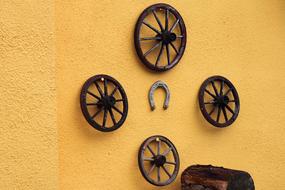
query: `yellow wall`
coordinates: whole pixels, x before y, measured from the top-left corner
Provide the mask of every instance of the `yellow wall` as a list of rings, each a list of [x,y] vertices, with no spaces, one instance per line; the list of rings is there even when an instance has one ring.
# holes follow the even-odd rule
[[[25,1],[0,0],[0,7],[0,105],[0,189],[6,190],[15,189],[58,189],[58,158],[57,137],[56,114],[55,65],[54,14],[54,2],[49,0]]]
[[[157,74],[149,72],[138,60],[133,45],[133,33],[136,20],[143,9],[157,1],[106,0],[102,1],[87,0],[83,1],[46,1],[36,0],[14,1],[2,0],[0,4],[0,87],[1,91],[0,122],[0,189],[123,189],[136,190],[157,189],[146,182],[140,174],[137,163],[137,151],[143,140],[151,135],[160,134],[169,137],[176,146],[180,154],[181,164],[180,174],[188,166],[192,164],[210,164],[245,170],[251,173],[255,181],[256,189],[285,189],[285,141],[284,137],[285,97],[285,66],[284,62],[285,58],[285,2],[281,0],[217,0],[205,1],[171,0],[163,1],[174,6],[181,14],[187,26],[188,36],[187,48],[181,62],[169,72]],[[112,133],[100,133],[89,126],[83,117],[79,104],[79,95],[81,87],[87,78],[100,73],[108,74],[118,79],[125,89],[129,100],[129,113],[126,121],[120,129]],[[223,75],[232,81],[238,90],[241,102],[241,111],[237,120],[230,128],[220,129],[211,127],[202,116],[198,107],[197,95],[200,85],[207,77],[216,74]],[[169,86],[171,93],[170,108],[166,111],[162,110],[163,93],[159,90],[155,95],[158,109],[151,113],[148,103],[147,94],[150,86],[158,79],[165,81]],[[174,183],[161,189],[180,189],[180,175]]]
[[[57,1],[56,6],[57,53],[57,72],[59,145],[60,161],[60,188],[65,189],[126,189],[135,190],[156,189],[142,178],[137,165],[137,154],[139,146],[145,138],[155,134],[161,134],[170,138],[176,146],[180,154],[181,164],[180,174],[187,166],[195,163],[220,165],[249,171],[253,176],[258,190],[267,189],[285,189],[284,175],[285,169],[284,133],[285,101],[285,63],[285,2],[281,0],[246,0],[240,1],[216,0],[206,1],[194,0],[166,1],[178,9],[187,25],[188,39],[186,51],[179,65],[170,71],[162,74],[152,74],[141,64],[136,55],[133,44],[133,31],[137,19],[142,10],[157,1],[132,1],[128,0],[114,1],[90,1]],[[101,73],[109,74],[119,80],[126,90],[129,101],[129,114],[122,128],[112,133],[100,133],[88,125],[81,113],[79,102],[80,88],[88,77]],[[237,120],[231,127],[221,130],[211,127],[201,115],[198,106],[197,95],[200,85],[207,77],[216,74],[220,74],[230,79],[235,85],[239,93],[241,102],[241,111]],[[158,79],[165,81],[169,86],[171,93],[170,108],[166,111],[161,110],[162,92],[156,94],[158,109],[151,113],[148,103],[147,96],[150,85]],[[179,189],[180,181],[179,176],[175,183],[161,189]]]

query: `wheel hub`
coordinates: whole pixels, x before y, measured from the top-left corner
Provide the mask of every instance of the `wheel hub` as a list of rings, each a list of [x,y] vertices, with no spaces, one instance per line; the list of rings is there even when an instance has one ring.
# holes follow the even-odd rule
[[[164,32],[158,36],[162,39],[159,41],[161,41],[165,44],[169,44],[171,42],[175,41],[177,37],[175,33],[170,32],[166,31],[167,32]]]
[[[166,161],[166,157],[163,155],[156,155],[154,158],[153,164],[154,164],[158,167],[160,167],[164,165]]]
[[[215,105],[220,106],[226,106],[227,105],[229,101],[229,97],[227,96],[220,96],[216,98],[215,101]]]
[[[115,105],[116,101],[116,99],[112,96],[105,96],[99,101],[98,106],[99,107],[104,107],[108,109]]]

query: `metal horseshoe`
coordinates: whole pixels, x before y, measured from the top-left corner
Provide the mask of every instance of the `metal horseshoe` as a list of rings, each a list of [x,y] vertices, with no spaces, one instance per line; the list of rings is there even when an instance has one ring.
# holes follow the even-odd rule
[[[153,95],[155,90],[159,87],[164,89],[166,93],[166,96],[163,107],[165,109],[167,109],[169,105],[170,96],[170,92],[168,87],[166,83],[162,81],[158,80],[160,81],[157,81],[152,85],[150,89],[148,99],[149,97],[149,101],[151,108],[152,112],[155,108],[155,105]]]

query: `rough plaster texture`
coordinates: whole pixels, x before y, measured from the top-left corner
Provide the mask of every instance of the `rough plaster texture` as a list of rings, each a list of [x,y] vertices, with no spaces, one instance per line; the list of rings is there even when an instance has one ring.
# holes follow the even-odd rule
[[[58,158],[57,139],[56,116],[55,65],[54,15],[54,5],[53,1],[39,0],[22,1],[0,0],[0,7],[0,103],[1,101],[0,111],[0,189],[6,190],[15,189],[57,189],[58,185]]]
[[[181,160],[181,172],[188,166],[195,163],[219,165],[244,170],[251,173],[255,181],[257,190],[269,190],[285,189],[285,149],[284,127],[285,109],[285,63],[285,0],[212,0],[208,1],[194,0],[169,0],[163,1],[176,7],[184,18],[188,31],[188,39],[186,51],[179,65],[168,72],[159,74],[149,72],[138,60],[133,45],[133,31],[138,16],[145,7],[157,2],[152,0],[140,1],[123,0],[117,1],[101,1],[88,0],[84,1],[56,1],[57,69],[59,152],[60,189],[122,189],[137,190],[158,189],[147,183],[140,174],[137,163],[137,151],[143,140],[151,135],[160,134],[169,137],[177,147]],[[109,74],[119,80],[126,90],[129,101],[129,114],[123,127],[112,133],[100,133],[88,125],[81,112],[79,102],[79,95],[81,87],[87,78],[100,73]],[[237,120],[231,127],[224,129],[217,129],[210,126],[202,116],[198,108],[197,95],[200,85],[207,77],[216,74],[223,75],[234,83],[239,93],[241,102],[241,111]],[[164,98],[161,90],[155,94],[157,108],[154,112],[150,111],[147,95],[150,87],[156,80],[163,80],[168,84],[171,92],[170,106],[165,112],[162,108]],[[169,186],[160,189],[180,189],[179,175],[177,180]]]
[[[156,2],[152,1],[111,0],[101,1],[55,1],[55,13],[53,1],[31,0],[20,1],[2,0],[0,4],[0,101],[0,189],[107,189],[125,189],[136,190],[157,189],[146,182],[140,174],[137,163],[137,151],[142,141],[150,135],[159,134],[169,137],[177,147],[181,160],[181,170],[194,163],[219,165],[248,171],[253,175],[257,190],[270,189],[285,189],[285,149],[284,129],[285,85],[285,24],[285,2],[281,0],[232,0],[191,1],[185,0],[165,1],[177,8],[183,17],[188,30],[188,41],[186,51],[179,65],[167,73],[155,74],[148,71],[137,58],[133,44],[133,32],[136,19],[144,8]],[[79,107],[79,95],[81,86],[88,77],[99,73],[105,73],[113,76],[121,82],[127,93],[129,101],[129,114],[123,127],[113,133],[103,134],[90,127],[84,119]],[[228,78],[235,84],[241,98],[241,112],[236,122],[230,127],[222,130],[211,127],[200,114],[197,99],[198,89],[205,78],[218,73]],[[167,83],[171,91],[170,107],[165,112],[162,108],[163,98],[162,91],[157,91],[155,98],[157,106],[156,112],[151,112],[148,104],[147,95],[150,85],[160,79]],[[160,189],[180,189],[179,175],[177,179],[172,185]]]

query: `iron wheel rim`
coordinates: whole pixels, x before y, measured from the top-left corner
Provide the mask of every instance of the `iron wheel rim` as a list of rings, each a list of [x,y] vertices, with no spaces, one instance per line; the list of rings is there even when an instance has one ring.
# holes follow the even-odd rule
[[[205,80],[202,84],[199,91],[199,104],[200,110],[205,119],[211,124],[216,127],[221,128],[227,127],[231,125],[237,118],[239,113],[240,107],[240,102],[238,94],[236,89],[232,83],[227,79],[225,77],[219,76],[212,76]],[[218,93],[220,99],[223,95],[225,100],[226,99],[225,95],[226,96],[230,93],[232,93],[233,100],[227,100],[225,104],[223,101],[220,105],[220,103],[216,103],[218,98],[215,99],[213,96],[217,96],[216,90],[214,89],[215,83],[216,82],[217,82],[221,85]],[[204,102],[204,98],[205,94],[209,94],[213,99],[212,102]],[[210,84],[213,88],[215,92],[210,95],[208,91],[207,93],[207,88]],[[213,106],[210,112],[207,111],[207,104],[212,104]],[[214,119],[211,115],[218,110],[217,117]],[[220,118],[222,114],[224,118],[224,122],[219,122],[218,116]],[[230,102],[234,104],[234,109],[228,105]],[[225,88],[225,84],[228,88],[226,92],[223,91]],[[229,119],[228,115],[229,111],[231,113],[231,117]],[[222,87],[222,91],[221,91],[221,87]],[[220,94],[222,92],[224,94]],[[223,82],[223,87],[222,85]]]
[[[167,4],[161,3],[157,4],[155,4],[148,7],[142,12],[137,21],[135,28],[134,36],[135,48],[138,56],[143,64],[148,68],[155,71],[160,72],[166,71],[169,70],[178,64],[182,57],[185,51],[187,38],[186,27],[181,15],[179,13],[175,8]],[[147,59],[142,50],[140,43],[140,30],[146,17],[154,11],[159,10],[157,9],[169,10],[169,11],[179,22],[178,24],[179,26],[182,38],[181,39],[181,43],[178,52],[175,57],[171,62],[171,63],[165,66],[161,67],[157,66],[158,63],[152,63]],[[161,31],[159,32],[162,32],[162,28]]]
[[[128,100],[125,92],[123,88],[119,82],[117,80],[110,76],[102,74],[98,75],[96,75],[88,79],[84,84],[81,91],[80,98],[80,103],[82,112],[85,118],[90,125],[94,128],[102,132],[110,132],[116,130],[122,126],[126,119],[128,112]],[[95,84],[95,82],[102,81],[103,78],[104,80],[104,84],[105,86],[105,81],[108,81],[108,83],[112,83],[114,85],[114,89],[112,90],[116,89],[113,95],[112,94],[113,97],[115,93],[119,93],[121,97],[121,99],[115,99],[111,98],[112,100],[117,102],[113,104],[115,105],[119,101],[123,103],[123,110],[121,110],[112,106],[111,108],[107,108],[104,106],[102,106],[101,110],[94,118],[101,112],[104,112],[103,120],[102,124],[98,123],[95,119],[91,118],[93,117],[88,110],[88,103],[86,102],[86,98],[87,94],[90,94],[89,89],[91,85]],[[105,114],[107,114],[106,118],[107,118],[109,114],[113,123],[113,126],[109,127],[104,126],[104,120],[106,120],[105,125],[107,121],[105,118]],[[89,104],[94,104],[95,107],[97,103],[101,101],[99,99],[102,99],[104,97],[97,95],[100,98],[95,98],[96,95],[93,93],[94,100],[95,99],[97,99],[97,102],[91,103]],[[114,115],[114,111],[117,111],[119,114],[118,109],[121,113],[120,112],[121,118],[117,121],[115,117]],[[110,97],[113,92],[113,90],[111,93],[106,95]],[[111,116],[111,112],[113,112],[113,116]],[[99,93],[99,90],[97,86],[96,86],[98,91]],[[115,118],[115,122],[113,121],[114,117]],[[104,88],[104,92],[105,94],[105,90]],[[104,110],[107,109],[107,111]],[[98,110],[99,112],[99,107]],[[111,109],[112,111],[109,110]]]
[[[179,155],[173,143],[167,138],[163,136],[157,135],[147,138],[143,143],[142,143],[139,150],[138,157],[139,168],[143,177],[150,183],[156,186],[163,186],[168,185],[173,182],[176,178],[178,174],[180,165]],[[158,139],[159,139],[167,145],[167,146],[172,149],[166,154],[168,154],[171,152],[173,155],[175,166],[174,164],[175,167],[171,175],[167,174],[169,178],[167,180],[160,182],[162,181],[155,180],[148,175],[146,170],[144,166],[145,159],[146,159],[144,155],[146,149],[148,149],[149,144],[157,140]],[[156,170],[159,172],[160,170],[156,169],[159,167],[155,166]],[[154,153],[156,157],[158,154],[158,153]],[[165,168],[161,170],[164,170],[166,173]],[[152,164],[152,168],[154,165],[155,164]],[[164,153],[160,154],[163,155],[163,154]],[[167,159],[166,162],[168,162]],[[162,168],[164,167],[162,166],[161,166]]]

